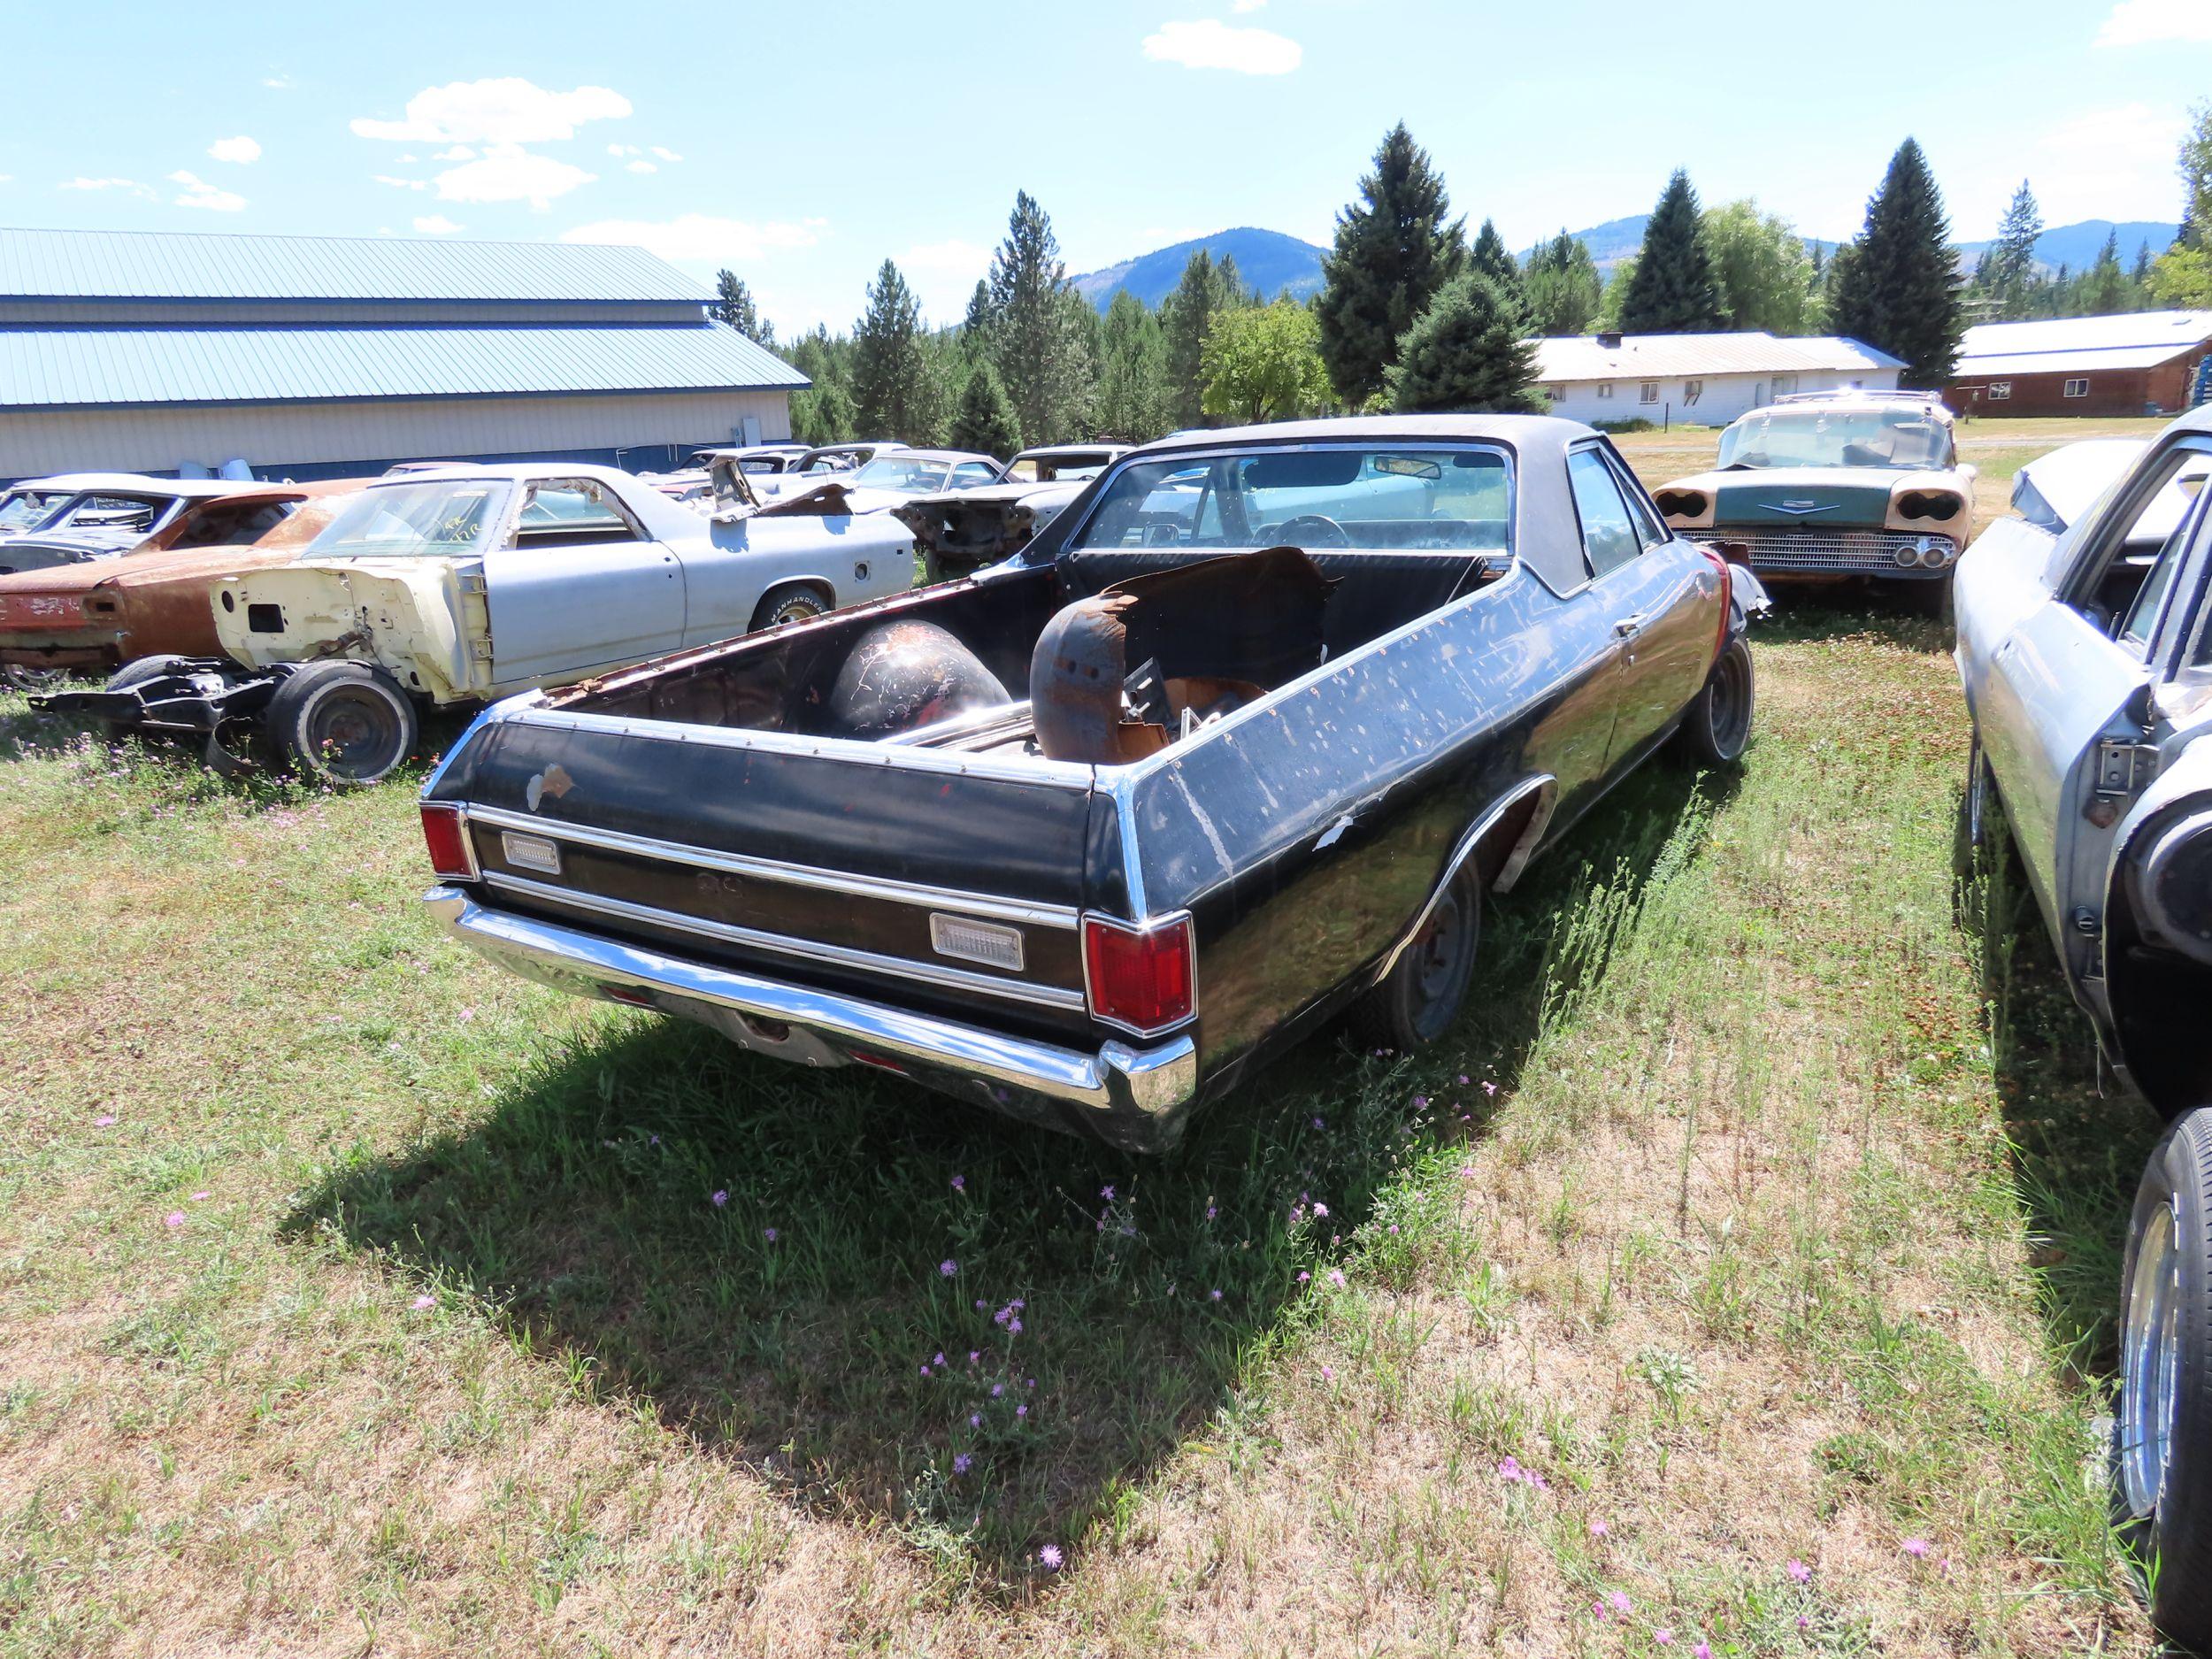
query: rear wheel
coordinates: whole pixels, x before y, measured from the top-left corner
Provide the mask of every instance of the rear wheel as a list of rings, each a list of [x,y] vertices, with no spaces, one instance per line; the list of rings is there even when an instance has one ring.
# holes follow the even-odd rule
[[[2131,1217],[2122,1287],[2122,1392],[2116,1448],[2120,1492],[2149,1581],[2152,1618],[2169,1639],[2187,1648],[2212,1653],[2212,1108],[2203,1108],[2178,1118],[2150,1158]]]
[[[342,787],[378,782],[404,762],[415,749],[419,727],[413,703],[389,676],[368,665],[348,661],[304,664],[288,676],[271,696],[265,716],[267,730],[280,755],[303,774]]]
[[[1678,751],[1684,759],[1700,767],[1725,768],[1737,765],[1748,744],[1755,708],[1755,682],[1749,649],[1740,636],[1724,649],[1684,717],[1677,734]]]
[[[170,654],[142,657],[127,664],[110,676],[104,688],[110,692],[120,691],[190,667],[195,659],[180,655]]]
[[[1913,613],[1947,622],[1952,620],[1953,582],[1950,575],[1947,573],[1939,579],[1918,580],[1900,584],[1902,608]]]
[[[811,588],[794,586],[773,589],[763,597],[752,618],[751,628],[756,631],[788,623],[806,620],[826,613],[830,607],[818,591]]]
[[[1456,1016],[1469,983],[1480,934],[1480,887],[1471,872],[1464,869],[1454,879],[1390,972],[1353,1006],[1349,1025],[1362,1045],[1406,1051],[1426,1044],[1445,1033]]]
[[[58,689],[70,679],[69,670],[58,667],[45,667],[18,664],[0,665],[0,676],[10,688],[29,693],[42,693]]]

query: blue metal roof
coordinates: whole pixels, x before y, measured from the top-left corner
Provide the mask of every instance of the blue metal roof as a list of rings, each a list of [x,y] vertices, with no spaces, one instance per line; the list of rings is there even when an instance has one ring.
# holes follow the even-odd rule
[[[566,243],[26,229],[0,229],[0,298],[341,301],[707,302],[713,296],[703,285],[640,248]]]
[[[648,391],[804,388],[807,379],[733,328],[704,321],[696,325],[566,325],[539,326],[411,326],[142,329],[0,327],[0,409]]]

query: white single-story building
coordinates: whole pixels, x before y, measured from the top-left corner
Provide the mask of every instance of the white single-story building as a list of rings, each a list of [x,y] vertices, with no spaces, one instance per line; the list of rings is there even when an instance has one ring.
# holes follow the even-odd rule
[[[673,466],[696,447],[787,438],[789,396],[806,378],[735,330],[708,319],[704,286],[641,249],[569,244],[0,229],[0,479],[98,470],[193,475],[216,471],[292,480],[375,474],[397,460],[572,458],[649,471]]]
[[[1784,395],[1851,388],[1895,389],[1903,362],[1853,339],[1839,337],[1778,337],[1763,332],[1659,334],[1601,334],[1538,339],[1539,381],[1551,399],[1551,413],[1591,424],[1624,422],[1641,418],[1661,426],[1686,424],[1717,427]]]

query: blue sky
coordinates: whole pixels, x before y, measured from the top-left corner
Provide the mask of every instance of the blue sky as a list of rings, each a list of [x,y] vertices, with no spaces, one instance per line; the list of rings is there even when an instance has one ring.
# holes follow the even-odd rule
[[[1986,236],[2022,175],[2032,179],[2048,220],[2176,217],[2173,153],[2189,101],[2212,91],[2212,0],[1938,0],[1915,7],[1495,0],[1169,0],[894,4],[873,0],[643,8],[573,4],[89,4],[10,8],[8,95],[0,104],[0,225],[641,242],[696,273],[737,268],[780,326],[849,322],[880,259],[896,257],[937,320],[955,319],[1021,187],[1044,202],[1074,273],[1230,225],[1260,225],[1323,242],[1383,131],[1402,118],[1442,166],[1457,210],[1494,217],[1512,244],[1649,208],[1672,166],[1685,165],[1708,203],[1751,195],[1811,234],[1848,236],[1894,144],[1909,132],[1928,150],[1962,238]]]

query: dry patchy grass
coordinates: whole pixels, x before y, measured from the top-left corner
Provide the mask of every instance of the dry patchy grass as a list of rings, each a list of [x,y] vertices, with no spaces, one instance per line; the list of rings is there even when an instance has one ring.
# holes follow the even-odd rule
[[[2148,1652],[2088,1469],[2113,1287],[2108,1261],[2139,1124],[2091,1099],[2084,1049],[1999,881],[1957,889],[1950,863],[1962,717],[1932,626],[1813,612],[1761,642],[1762,728],[1740,781],[1647,770],[1488,915],[1481,981],[1452,1041],[1415,1061],[1314,1044],[1209,1116],[1175,1158],[1139,1164],[1003,1125],[877,1079],[791,1073],[630,1013],[575,1004],[484,968],[421,921],[411,802],[403,785],[351,797],[222,785],[173,764],[47,734],[11,701],[0,810],[6,1004],[0,1111],[0,1651],[10,1655],[526,1652],[1644,1653],[1708,1641],[1717,1654]]]

